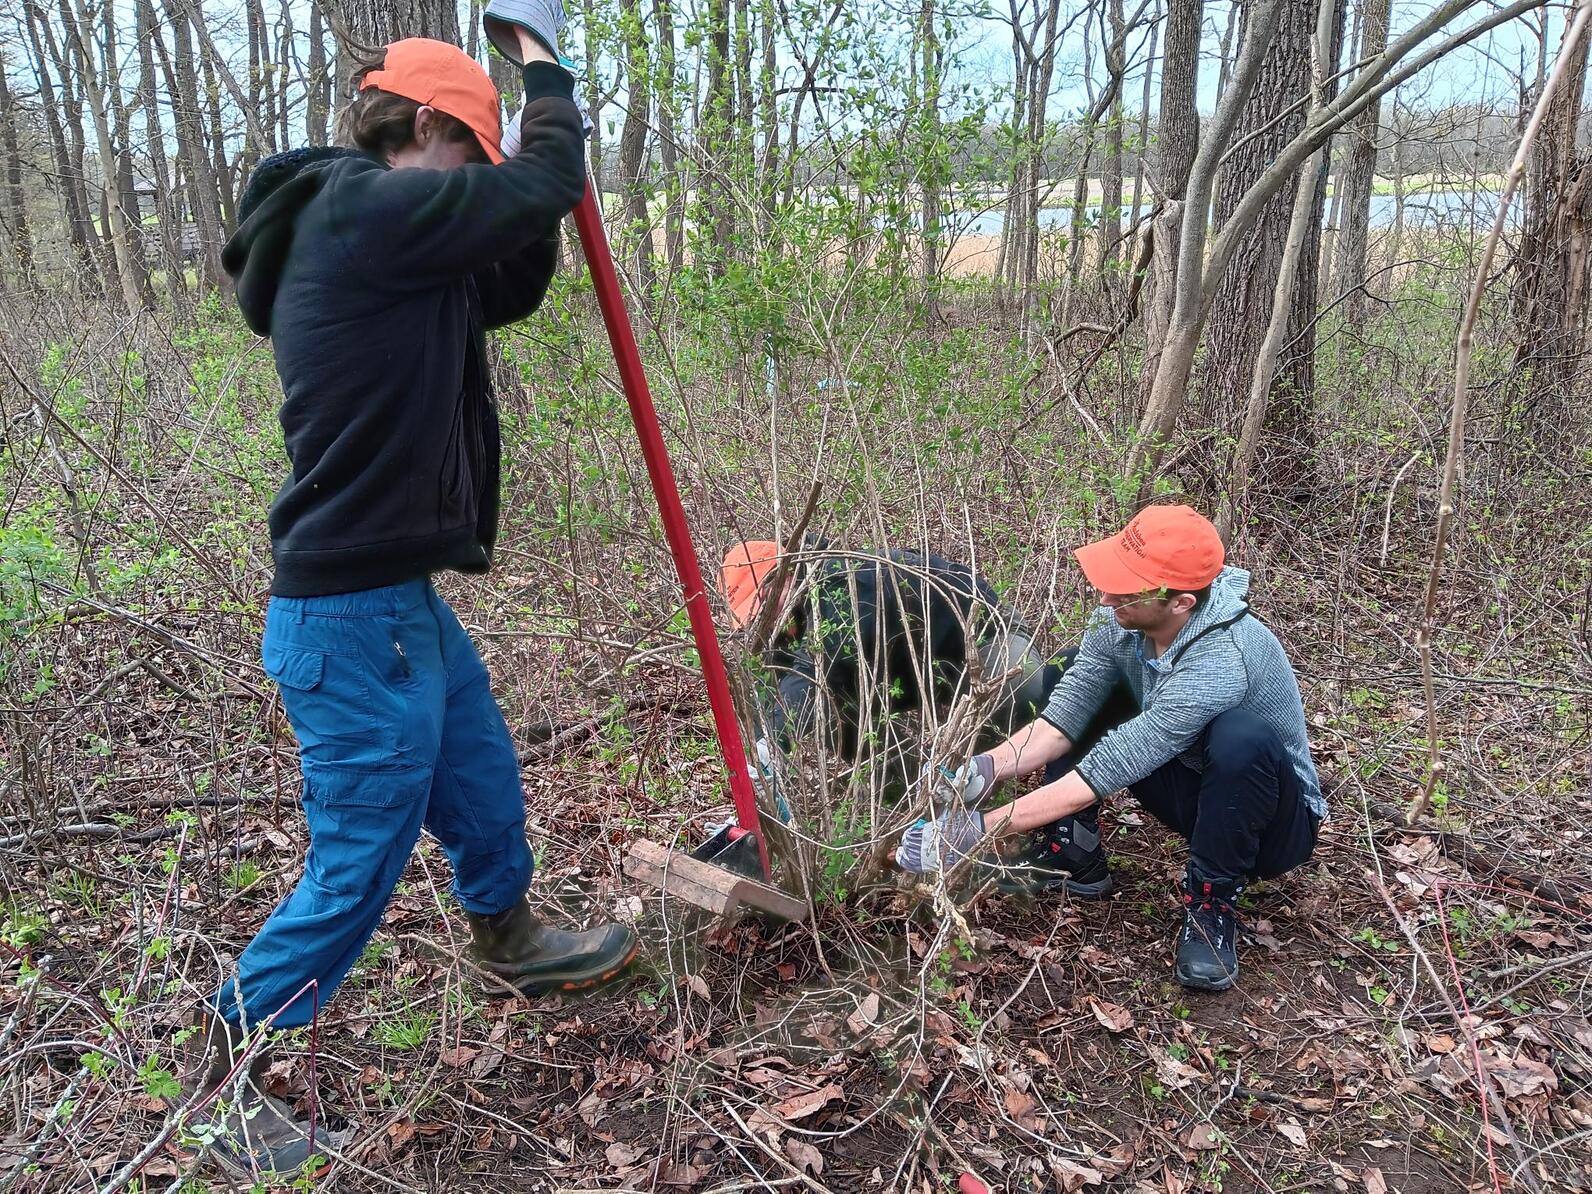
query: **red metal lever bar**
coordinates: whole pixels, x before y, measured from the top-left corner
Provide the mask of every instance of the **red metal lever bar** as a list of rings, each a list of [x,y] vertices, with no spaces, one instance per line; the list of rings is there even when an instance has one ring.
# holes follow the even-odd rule
[[[685,604],[701,663],[720,748],[729,773],[731,793],[740,827],[756,834],[765,877],[770,874],[767,848],[760,830],[755,793],[747,769],[745,751],[703,581],[669,456],[660,430],[593,187],[588,176],[585,195],[573,214],[594,287],[685,599]]]

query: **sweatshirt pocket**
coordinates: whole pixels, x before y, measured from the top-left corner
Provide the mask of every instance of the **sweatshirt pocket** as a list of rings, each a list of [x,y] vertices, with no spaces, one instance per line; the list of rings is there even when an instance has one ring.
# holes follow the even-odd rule
[[[448,433],[438,461],[437,502],[437,531],[451,530],[472,523],[472,478],[468,450],[469,434],[468,393],[461,389],[456,395]]]

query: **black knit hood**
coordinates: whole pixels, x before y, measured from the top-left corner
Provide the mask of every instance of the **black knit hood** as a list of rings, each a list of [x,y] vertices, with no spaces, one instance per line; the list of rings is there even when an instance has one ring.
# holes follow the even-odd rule
[[[347,158],[367,156],[356,150],[337,147],[309,147],[277,154],[262,160],[252,172],[239,204],[239,226],[222,250],[222,265],[234,281],[238,302],[249,328],[261,336],[270,334],[272,313],[282,269],[290,250],[299,213],[321,191],[329,166]]]

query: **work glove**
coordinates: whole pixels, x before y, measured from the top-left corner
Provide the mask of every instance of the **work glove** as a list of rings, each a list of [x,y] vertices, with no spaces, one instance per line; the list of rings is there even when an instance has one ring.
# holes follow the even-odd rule
[[[781,768],[782,757],[766,738],[760,738],[754,746],[755,764],[751,777],[760,797],[773,807],[783,823],[789,824],[792,820],[792,814],[781,788],[779,773]]]
[[[523,103],[510,119],[504,125],[500,146],[500,150],[505,159],[518,154],[522,143],[522,134],[521,125],[525,110]],[[593,125],[586,106],[577,88],[572,98],[581,116],[583,135],[589,138]]]
[[[503,57],[516,65],[523,65],[518,39],[514,31],[515,26],[523,28],[533,35],[556,59],[559,55],[558,38],[568,22],[562,0],[489,0],[483,18],[483,29],[489,39]]]
[[[928,791],[936,811],[959,807],[970,809],[978,808],[990,795],[996,786],[993,758],[987,754],[978,754],[954,770],[943,765],[929,764],[925,766],[919,780]]]
[[[950,869],[973,852],[984,835],[984,819],[981,813],[971,810],[953,810],[931,821],[919,820],[905,832],[895,852],[895,861],[902,870],[919,874],[930,874]]]

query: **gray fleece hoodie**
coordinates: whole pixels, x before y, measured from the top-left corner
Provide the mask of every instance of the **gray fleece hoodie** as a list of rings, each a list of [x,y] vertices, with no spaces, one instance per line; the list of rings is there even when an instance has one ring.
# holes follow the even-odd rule
[[[1077,658],[1054,689],[1042,718],[1076,741],[1119,680],[1127,682],[1142,712],[1102,738],[1077,765],[1077,772],[1101,796],[1132,785],[1175,757],[1198,772],[1203,764],[1195,745],[1202,730],[1219,714],[1234,707],[1245,707],[1275,728],[1291,760],[1307,803],[1317,817],[1326,817],[1326,806],[1310,751],[1300,690],[1292,667],[1277,637],[1251,613],[1247,601],[1250,573],[1228,566],[1214,580],[1209,599],[1195,612],[1163,657],[1146,658],[1144,634],[1119,627],[1110,608],[1101,608],[1090,619]]]

